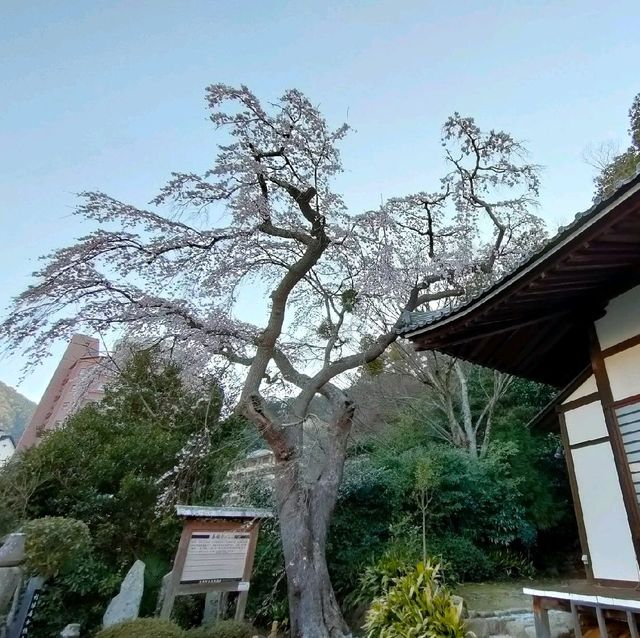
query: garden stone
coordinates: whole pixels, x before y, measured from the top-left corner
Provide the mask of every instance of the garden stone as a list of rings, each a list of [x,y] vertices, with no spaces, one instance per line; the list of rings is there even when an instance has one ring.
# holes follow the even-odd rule
[[[172,572],[168,572],[162,579],[157,601],[155,612],[154,616],[160,616],[161,611],[164,603],[167,592],[168,587],[172,577]]]
[[[72,623],[74,624],[69,624],[61,631],[60,638],[80,638],[80,624],[76,623]]]
[[[4,543],[0,549],[0,568],[17,566],[24,562],[25,556],[25,541],[26,535],[23,533],[12,533],[7,536]]]
[[[112,599],[103,617],[103,625],[105,628],[124,621],[134,619],[138,617],[140,605],[143,594],[145,563],[137,559],[136,561],[123,580],[120,588],[120,592]]]
[[[221,592],[217,591],[206,593],[205,599],[205,603],[202,620],[202,625],[211,624],[218,620],[220,616]]]
[[[506,628],[506,622],[502,619],[493,617],[491,618],[473,618],[466,621],[466,629],[474,634],[478,638],[487,638],[491,636],[503,635],[507,633]]]
[[[23,572],[21,568],[17,567],[8,567],[4,568],[0,568],[0,615],[5,615],[10,606],[16,590],[21,584]]]
[[[451,595],[452,601],[456,607],[460,606],[462,611],[461,612],[461,618],[465,619],[469,617],[469,614],[466,602],[463,597],[456,595]]]

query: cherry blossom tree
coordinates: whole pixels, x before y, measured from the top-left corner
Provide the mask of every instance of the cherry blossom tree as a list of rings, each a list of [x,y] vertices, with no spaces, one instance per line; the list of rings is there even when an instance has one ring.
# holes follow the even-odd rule
[[[349,127],[331,128],[314,105],[298,90],[289,90],[274,104],[261,103],[248,88],[213,85],[205,92],[211,119],[222,139],[215,162],[204,174],[176,173],[148,208],[138,208],[100,192],[82,192],[76,214],[95,225],[94,232],[47,256],[34,284],[17,298],[0,331],[10,350],[24,349],[35,363],[44,355],[51,342],[67,338],[78,329],[103,333],[126,330],[140,339],[165,339],[185,354],[194,369],[214,371],[238,381],[237,410],[256,425],[276,459],[275,496],[286,564],[292,633],[297,638],[338,638],[350,635],[331,586],[325,555],[327,532],[338,491],[354,410],[347,389],[349,372],[375,360],[398,338],[397,331],[407,312],[450,305],[500,273],[526,254],[543,231],[541,220],[529,212],[538,190],[537,167],[527,163],[523,146],[505,132],[480,130],[473,119],[453,114],[442,128],[444,157],[449,169],[435,190],[392,198],[376,209],[362,213],[350,211],[331,185],[342,167],[338,147]],[[305,464],[306,427],[313,401],[323,400],[330,415],[320,436],[313,436],[322,461]],[[271,413],[266,398],[291,396],[289,412],[284,416]],[[239,318],[238,301],[244,295],[256,299],[253,321]]]

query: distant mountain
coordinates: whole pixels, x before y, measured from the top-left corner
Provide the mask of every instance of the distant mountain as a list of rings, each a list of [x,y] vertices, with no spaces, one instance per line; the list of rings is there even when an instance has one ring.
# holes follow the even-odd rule
[[[20,437],[36,408],[36,404],[31,401],[19,393],[13,388],[1,382],[0,383],[0,429],[5,431],[12,436],[16,444]]]

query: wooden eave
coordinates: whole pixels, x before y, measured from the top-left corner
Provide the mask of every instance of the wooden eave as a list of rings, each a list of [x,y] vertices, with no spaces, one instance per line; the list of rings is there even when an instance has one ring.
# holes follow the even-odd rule
[[[481,365],[563,388],[589,365],[589,326],[602,315],[609,300],[640,283],[640,174],[621,187],[612,196],[581,215],[529,260],[477,298],[424,326],[412,326],[402,333],[421,350],[436,350]]]

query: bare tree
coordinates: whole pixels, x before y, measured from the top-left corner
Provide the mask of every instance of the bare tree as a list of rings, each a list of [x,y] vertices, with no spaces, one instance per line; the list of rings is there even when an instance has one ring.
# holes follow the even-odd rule
[[[585,152],[585,161],[598,171],[594,179],[596,189],[594,198],[596,199],[608,196],[615,190],[620,181],[626,180],[634,176],[640,168],[640,92],[635,97],[628,112],[629,122],[628,132],[630,139],[630,145],[622,152],[615,143],[607,142],[598,145],[589,147]]]
[[[413,401],[413,406],[422,411],[420,415],[436,436],[454,446],[465,450],[474,458],[485,457],[490,442],[494,416],[497,405],[512,383],[513,377],[497,371],[487,371],[475,384],[480,393],[480,407],[473,410],[469,381],[470,373],[479,369],[462,361],[434,352],[417,352],[403,343],[396,343],[387,359],[386,368],[389,374],[409,377],[422,383],[426,391],[421,402]]]
[[[330,185],[341,168],[338,146],[349,127],[329,128],[319,111],[298,90],[287,91],[277,103],[264,105],[248,89],[214,85],[206,90],[212,121],[224,137],[213,167],[204,174],[176,173],[148,210],[125,204],[101,192],[81,193],[77,214],[96,225],[95,232],[48,256],[33,285],[18,297],[0,332],[11,350],[24,347],[36,362],[52,341],[68,337],[76,328],[105,332],[127,329],[140,338],[164,338],[183,353],[193,370],[224,373],[227,391],[237,383],[237,410],[254,423],[273,452],[276,460],[275,494],[287,573],[292,633],[296,638],[339,638],[350,635],[331,586],[325,556],[327,532],[341,478],[355,408],[345,389],[344,374],[378,358],[396,339],[404,313],[461,298],[480,276],[490,279],[519,259],[543,231],[542,222],[528,211],[538,188],[537,169],[525,161],[523,146],[503,131],[482,132],[472,119],[455,114],[444,123],[443,142],[449,169],[437,191],[390,199],[377,210],[352,215]],[[322,462],[308,469],[304,462],[304,428],[313,398],[320,396],[331,413],[324,433]],[[238,294],[242,291],[256,300],[253,324],[236,316]],[[269,410],[265,398],[293,396],[290,412],[281,419]],[[261,292],[268,298],[268,308],[261,309]],[[172,207],[173,215],[162,214],[163,207]],[[363,345],[361,335],[373,335]]]

